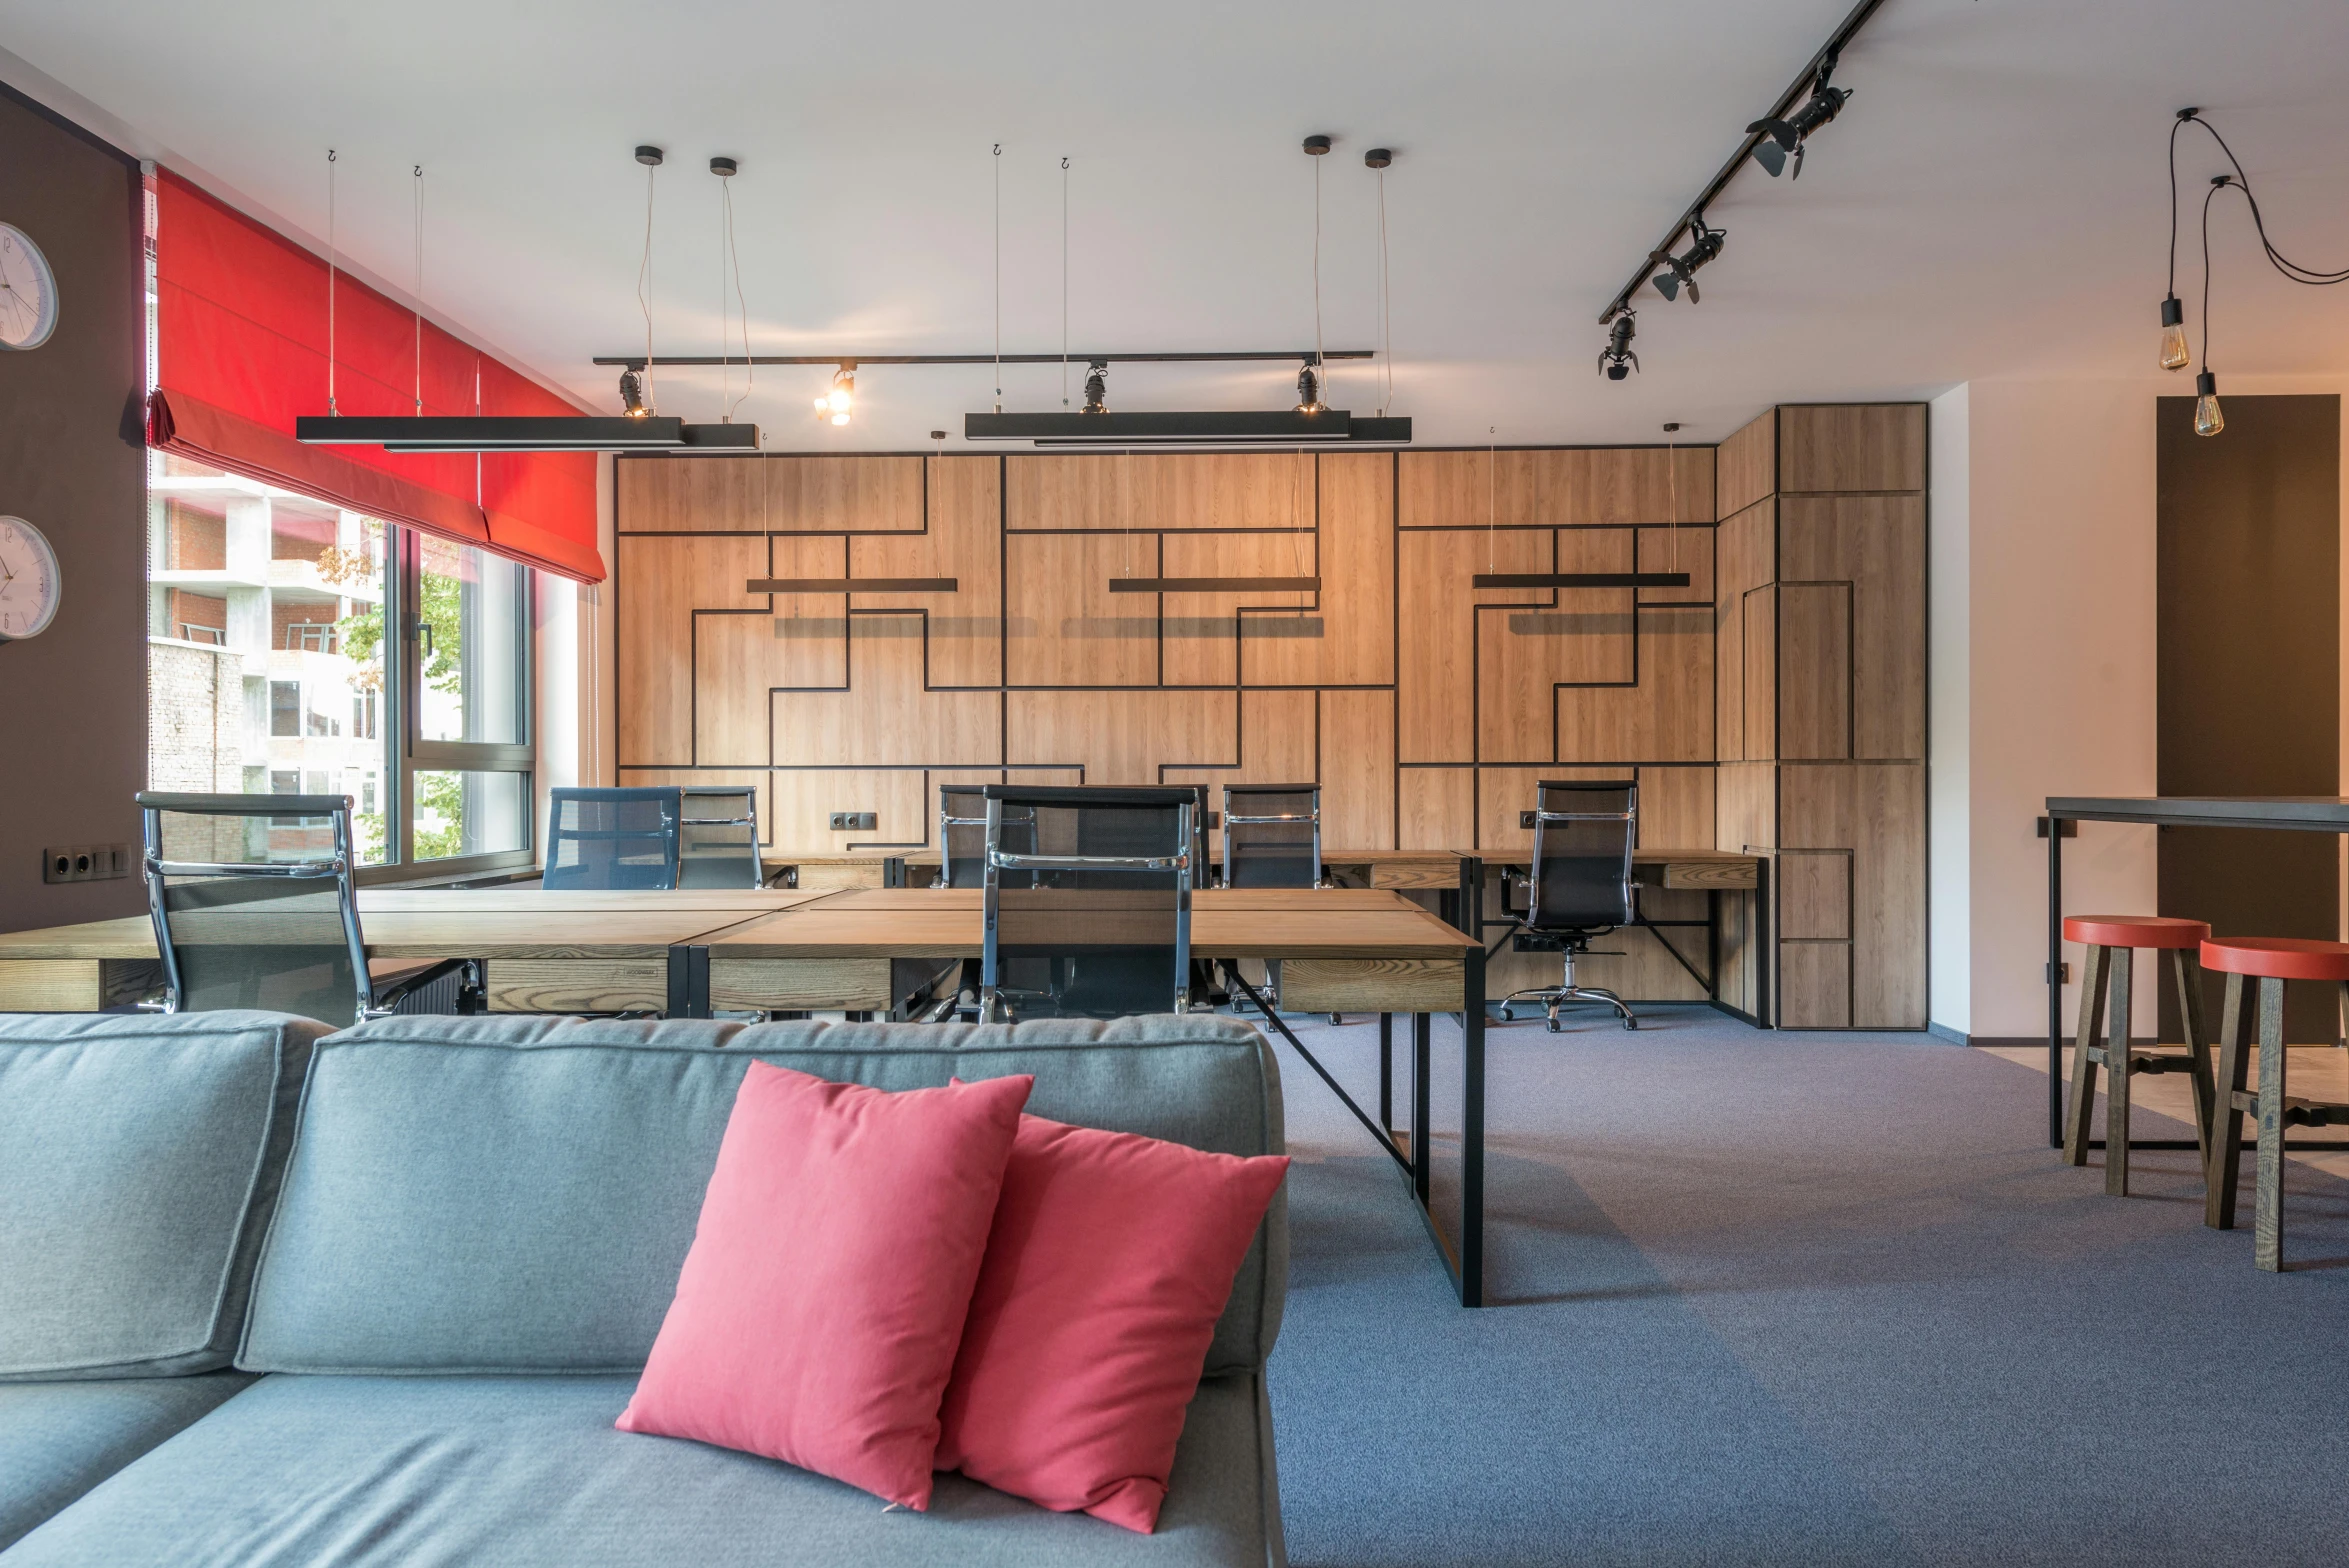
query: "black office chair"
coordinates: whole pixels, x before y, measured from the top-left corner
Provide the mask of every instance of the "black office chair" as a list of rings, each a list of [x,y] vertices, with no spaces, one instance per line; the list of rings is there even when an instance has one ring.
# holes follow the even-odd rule
[[[143,817],[143,874],[166,986],[159,1010],[170,1013],[252,1008],[296,1014],[342,1028],[400,1011],[421,1011],[427,988],[455,979],[457,1012],[481,1010],[481,967],[469,958],[403,966],[378,981],[370,972],[356,901],[350,799],[337,796],[141,792],[134,797]]]
[[[677,888],[764,887],[766,876],[761,857],[755,786],[681,786]]]
[[[984,925],[980,1017],[993,1022],[1042,1017],[1107,1018],[1190,1009],[1192,992],[1189,928],[1198,792],[1195,787],[1098,789],[986,785],[987,847],[983,872]],[[1033,832],[1033,850],[1008,848],[1012,833]]]
[[[546,890],[669,890],[678,887],[682,804],[680,787],[556,788],[551,791],[552,823],[541,885]]]
[[[1322,884],[1319,785],[1303,784],[1225,785],[1223,791],[1223,886],[1238,888],[1311,888]]]
[[[1637,1028],[1637,1017],[1615,992],[1576,984],[1575,963],[1593,939],[1635,921],[1632,861],[1637,831],[1637,784],[1631,781],[1538,782],[1534,850],[1525,908],[1510,908],[1504,887],[1504,913],[1516,918],[1513,951],[1561,953],[1563,970],[1560,985],[1515,992],[1502,1002],[1501,1017],[1513,1020],[1513,1003],[1526,1000],[1544,1006],[1549,1031],[1560,1030],[1560,1007],[1573,1002],[1595,1002],[1614,1008],[1628,1028]]]
[[[940,868],[933,887],[981,887],[986,856],[988,823],[984,786],[976,784],[943,784],[939,786],[939,828]],[[1033,812],[1015,806],[1004,813],[1004,846],[1016,852],[1033,853],[1035,848]],[[1008,885],[1027,885],[1033,879],[1015,875],[1008,879]]]

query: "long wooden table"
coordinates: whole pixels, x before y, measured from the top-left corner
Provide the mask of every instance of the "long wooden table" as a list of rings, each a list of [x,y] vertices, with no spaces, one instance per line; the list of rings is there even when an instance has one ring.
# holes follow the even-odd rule
[[[886,1012],[899,1000],[893,972],[901,962],[977,958],[983,949],[980,893],[976,889],[738,890],[619,893],[525,889],[361,890],[362,931],[369,960],[481,959],[493,1012],[650,1011],[700,1018],[721,1010]],[[1330,1086],[1400,1168],[1465,1306],[1482,1305],[1485,1071],[1484,950],[1477,941],[1393,891],[1379,889],[1217,890],[1193,895],[1191,950],[1245,990],[1236,959],[1279,961],[1282,1004],[1301,1011],[1379,1014],[1381,1084],[1375,1120],[1272,1010],[1261,1013]],[[0,1011],[89,1011],[130,1000],[160,983],[158,956],[149,920],[139,917],[0,935]],[[1436,1013],[1457,1013],[1463,1023],[1460,1211],[1451,1236],[1433,1214],[1430,1023]],[[1392,1052],[1394,1015],[1412,1019],[1412,1074],[1408,1131],[1394,1127]]]

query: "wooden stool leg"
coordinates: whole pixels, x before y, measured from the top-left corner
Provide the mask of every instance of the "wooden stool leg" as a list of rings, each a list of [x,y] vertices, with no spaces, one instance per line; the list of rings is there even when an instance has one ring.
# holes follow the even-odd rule
[[[2111,953],[2111,995],[2108,1007],[2108,1040],[2103,1063],[2106,1072],[2105,1193],[2114,1196],[2127,1196],[2131,1113],[2130,1039],[2132,1020],[2133,949],[2117,948]]]
[[[2282,1191],[2286,1073],[2283,1015],[2284,981],[2263,977],[2259,992],[2259,1132],[2254,1251],[2256,1267],[2269,1272],[2281,1272]]]
[[[2096,1065],[2092,1054],[2103,1025],[2106,965],[2110,950],[2094,944],[2084,947],[2080,978],[2081,1006],[2075,1040],[2070,1103],[2067,1116],[2064,1161],[2073,1166],[2085,1165],[2096,1078]]]
[[[2247,997],[2242,975],[2229,973],[2225,983],[2211,1146],[2206,1173],[2206,1226],[2222,1229],[2233,1228],[2236,1215],[2242,1135],[2242,1112],[2235,1098],[2245,1087],[2248,1061],[2244,1026]]]
[[[2173,949],[2170,955],[2179,997],[2181,1017],[2190,1064],[2189,1073],[2196,1123],[2198,1153],[2206,1169],[2210,1160],[2215,1091],[2202,1012],[2203,983],[2200,965],[2194,953]]]

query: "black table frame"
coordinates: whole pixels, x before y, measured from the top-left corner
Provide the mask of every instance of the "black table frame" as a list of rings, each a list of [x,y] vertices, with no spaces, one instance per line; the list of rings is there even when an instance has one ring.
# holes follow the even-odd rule
[[[2042,826],[2048,843],[2047,959],[2045,973],[2048,995],[2048,1103],[2050,1147],[2062,1147],[2066,1085],[2062,1065],[2063,1020],[2062,853],[2064,823],[2090,821],[2163,826],[2223,827],[2349,834],[2349,797],[2048,797]],[[2130,1139],[2131,1149],[2198,1149],[2194,1139]],[[2349,1140],[2292,1140],[2288,1148],[2313,1151],[2349,1149]],[[2090,1139],[2089,1148],[2104,1148],[2103,1139]],[[2246,1147],[2256,1147],[2256,1139],[2246,1139]]]

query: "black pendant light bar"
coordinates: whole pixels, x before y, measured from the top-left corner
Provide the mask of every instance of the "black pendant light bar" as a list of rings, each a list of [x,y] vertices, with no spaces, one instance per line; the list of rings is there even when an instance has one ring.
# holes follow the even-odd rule
[[[1407,442],[1412,438],[1409,417],[1355,418],[1346,410],[1326,409],[1316,413],[1288,410],[1265,410],[1071,413],[972,413],[965,416],[965,439],[1030,441],[1042,446],[1127,446],[1158,443],[1231,444],[1256,442],[1292,445],[1350,441]]]
[[[1626,573],[1476,574],[1472,579],[1472,587],[1478,589],[1633,588],[1681,588],[1691,586],[1691,575],[1686,572],[1634,572]]]
[[[1839,55],[1884,0],[1860,0],[1779,97],[1767,114],[1752,124],[1731,156],[1652,248],[1598,318],[1599,325],[1608,325],[1627,309],[1633,296],[1671,259],[1672,247],[1684,234],[1696,234],[1702,213],[1711,206],[1771,131],[1764,127],[1784,121],[1818,81],[1820,67]]]
[[[1140,578],[1111,578],[1108,584],[1111,593],[1239,593],[1262,592],[1319,592],[1322,580],[1317,576],[1299,577]]]
[[[921,593],[953,593],[959,591],[959,579],[949,578],[771,578],[750,579],[746,585],[746,592],[768,594]]]
[[[948,354],[862,355],[850,354],[722,356],[600,356],[591,361],[596,365],[641,370],[647,367],[718,367],[724,365],[829,365],[853,368],[880,365],[916,366],[927,365],[1106,363],[1206,363],[1266,361],[1363,360],[1374,358],[1374,350],[1330,350],[1322,354],[1309,350],[1279,351],[1003,354]]]
[[[318,416],[297,416],[296,439],[303,444],[376,446],[398,452],[744,451],[759,448],[759,432],[755,424],[687,424],[677,417],[517,416]]]

